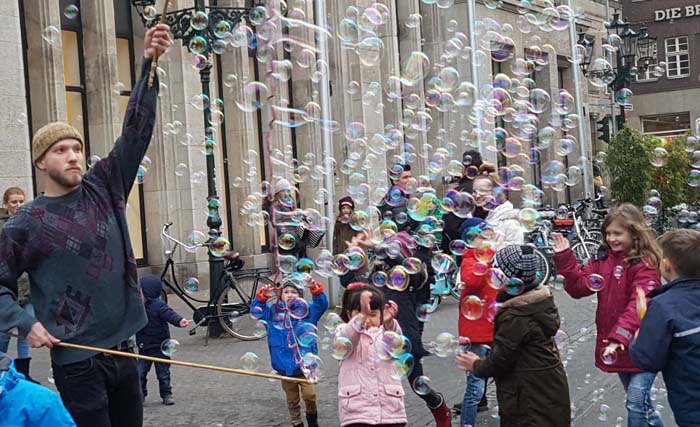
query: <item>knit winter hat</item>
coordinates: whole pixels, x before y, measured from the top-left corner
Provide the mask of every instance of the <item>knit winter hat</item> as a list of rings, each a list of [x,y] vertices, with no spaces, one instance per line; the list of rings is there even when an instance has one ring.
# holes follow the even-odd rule
[[[298,292],[300,297],[303,298],[305,286],[309,278],[308,276],[297,272],[295,272],[283,278],[281,282],[282,285],[280,289],[280,292],[284,290],[287,287],[293,287]]]
[[[277,194],[281,191],[288,190],[293,190],[294,188],[290,182],[286,179],[282,178],[276,181],[273,186],[273,194]]]
[[[33,163],[42,158],[45,153],[56,143],[65,139],[76,139],[83,145],[83,138],[77,129],[69,124],[64,122],[54,122],[46,125],[39,129],[35,134],[32,141],[32,161]]]
[[[350,208],[354,210],[355,208],[355,204],[352,198],[348,196],[344,197],[339,200],[339,210],[345,205],[349,206]]]
[[[534,289],[539,286],[543,278],[542,275],[546,268],[543,258],[539,256],[531,246],[510,245],[498,251],[495,256],[494,261],[494,267],[498,268],[507,276],[511,278],[517,278],[523,281],[524,287],[524,292]]]

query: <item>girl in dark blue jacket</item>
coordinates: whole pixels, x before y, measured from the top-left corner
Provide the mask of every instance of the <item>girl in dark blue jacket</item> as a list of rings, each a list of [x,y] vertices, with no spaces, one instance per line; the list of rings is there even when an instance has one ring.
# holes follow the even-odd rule
[[[316,378],[312,368],[318,353],[317,341],[318,337],[316,326],[320,318],[327,309],[329,304],[328,299],[321,284],[296,273],[282,280],[277,302],[268,305],[268,300],[276,294],[271,284],[261,288],[253,301],[252,315],[266,323],[268,342],[273,370],[283,376]],[[317,407],[315,385],[282,380],[281,385],[286,395],[288,408],[293,426],[303,426],[300,401],[304,400],[308,427],[317,427]],[[305,285],[312,293],[312,303],[307,303],[303,298]]]
[[[169,324],[183,328],[188,326],[191,322],[178,314],[161,299],[162,285],[161,279],[155,275],[147,275],[139,279],[145,300],[145,307],[148,319],[147,325],[136,334],[136,338],[140,354],[156,357],[170,359],[167,350],[163,352],[163,347],[168,347],[167,342],[170,338]],[[164,405],[174,405],[170,380],[170,364],[155,362],[156,375],[159,383],[159,390]],[[146,360],[139,360],[139,371],[144,401],[147,394],[147,376],[154,362]]]

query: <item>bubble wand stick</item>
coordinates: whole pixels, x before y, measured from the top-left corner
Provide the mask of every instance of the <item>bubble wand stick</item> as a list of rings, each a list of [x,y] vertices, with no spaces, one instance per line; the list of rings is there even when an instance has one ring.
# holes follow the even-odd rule
[[[296,378],[264,373],[255,372],[238,369],[180,361],[160,358],[138,354],[114,350],[63,342],[58,342],[56,346],[90,351],[118,356],[126,357],[145,360],[162,363],[193,368],[204,369],[241,375],[251,376],[276,380],[284,380],[299,383],[313,384],[313,382],[305,378]],[[19,335],[12,333],[5,333],[3,334],[20,339]]]
[[[158,60],[159,59],[157,54],[155,54],[152,62],[150,67],[147,87],[149,91],[152,87],[157,66]],[[165,23],[167,11],[171,0],[164,0],[163,11],[160,18],[160,23],[163,24]]]

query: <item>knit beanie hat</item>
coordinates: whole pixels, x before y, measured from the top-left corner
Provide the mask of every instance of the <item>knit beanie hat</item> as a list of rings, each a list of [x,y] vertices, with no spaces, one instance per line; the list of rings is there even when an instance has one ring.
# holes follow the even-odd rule
[[[483,219],[476,217],[471,217],[473,218],[468,218],[463,221],[460,227],[460,238],[466,241],[466,237],[467,232],[473,228],[478,228],[482,231],[490,227]]]
[[[300,297],[304,299],[304,292],[305,286],[309,278],[308,274],[304,274],[295,272],[285,277],[281,281],[282,285],[280,289],[280,292],[288,287],[292,287],[298,292]]]
[[[350,207],[350,208],[354,210],[355,206],[354,202],[352,198],[348,196],[344,197],[339,200],[339,210],[345,205]]]
[[[532,246],[510,245],[498,251],[494,258],[494,266],[500,269],[504,274],[510,278],[517,278],[523,281],[524,286],[523,293],[532,290],[539,286],[543,278],[541,276],[545,270],[544,259],[537,254]]]
[[[282,178],[276,181],[273,185],[273,195],[285,190],[293,190],[294,188],[290,182],[286,179]]]
[[[39,129],[35,134],[32,141],[32,161],[33,163],[42,158],[45,153],[56,143],[62,140],[71,138],[79,141],[83,145],[83,138],[77,129],[69,124],[64,122],[54,122],[46,125]]]

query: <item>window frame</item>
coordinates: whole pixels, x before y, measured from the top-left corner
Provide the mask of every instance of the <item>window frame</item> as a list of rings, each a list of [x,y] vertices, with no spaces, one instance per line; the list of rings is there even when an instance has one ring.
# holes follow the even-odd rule
[[[664,39],[665,57],[667,66],[666,73],[666,77],[669,79],[675,79],[686,78],[690,76],[690,65],[689,36],[678,36]],[[671,64],[677,65],[676,69],[678,73],[674,75],[670,75],[672,69]],[[687,73],[683,74],[682,72],[683,68],[682,63],[687,61]],[[679,49],[684,43],[685,49]],[[679,41],[685,39],[683,44]],[[675,50],[669,50],[672,46]],[[684,55],[687,59],[681,59]],[[675,42],[672,44],[668,43],[670,42]]]

